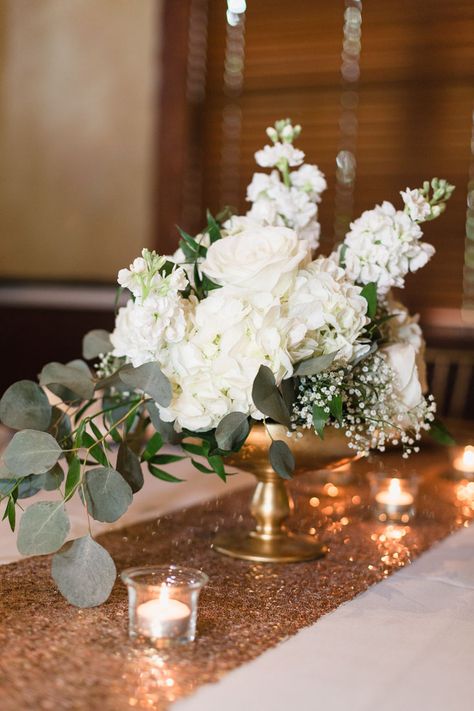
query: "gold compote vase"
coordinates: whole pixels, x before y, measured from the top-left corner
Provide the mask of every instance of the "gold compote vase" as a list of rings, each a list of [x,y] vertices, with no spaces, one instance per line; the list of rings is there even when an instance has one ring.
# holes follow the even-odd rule
[[[213,548],[219,553],[236,558],[257,562],[284,563],[310,560],[323,556],[328,550],[316,537],[292,532],[284,525],[294,510],[294,504],[286,482],[271,467],[268,456],[272,438],[282,440],[288,444],[295,458],[295,475],[326,469],[337,468],[352,456],[339,431],[326,428],[324,441],[319,440],[313,431],[304,430],[302,438],[286,437],[286,427],[276,424],[267,425],[268,430],[261,424],[255,424],[252,429],[242,449],[225,460],[231,465],[254,474],[257,479],[257,485],[251,501],[250,510],[256,524],[251,531],[237,530],[221,533],[214,539]]]

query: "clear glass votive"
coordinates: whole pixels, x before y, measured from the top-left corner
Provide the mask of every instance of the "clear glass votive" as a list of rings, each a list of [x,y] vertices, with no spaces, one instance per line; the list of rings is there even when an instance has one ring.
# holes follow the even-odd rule
[[[419,478],[415,473],[402,477],[398,470],[371,472],[369,476],[371,491],[372,508],[377,519],[382,522],[386,522],[406,524],[412,519],[416,512],[416,500],[419,484]]]
[[[131,568],[122,572],[121,577],[128,589],[129,605],[129,634],[131,638],[141,640],[160,648],[174,644],[187,643],[195,640],[199,593],[208,580],[208,576],[200,570],[171,565],[169,566]]]
[[[466,479],[470,481],[474,481],[474,445],[471,443],[464,446],[452,447],[450,451],[452,474],[458,479]]]

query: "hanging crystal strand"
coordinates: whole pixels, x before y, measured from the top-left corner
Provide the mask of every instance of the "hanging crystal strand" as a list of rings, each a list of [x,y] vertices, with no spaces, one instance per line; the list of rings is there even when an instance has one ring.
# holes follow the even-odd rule
[[[246,4],[245,0],[227,0],[227,15],[226,44],[223,82],[225,99],[223,110],[222,122],[221,166],[220,185],[220,205],[238,206],[240,193],[240,151],[241,127],[242,119],[239,98],[242,92],[245,54],[245,18]]]
[[[467,323],[474,323],[474,108],[472,114],[472,127],[470,147],[471,155],[467,193],[466,232],[463,278],[463,292],[462,315],[463,320]]]
[[[340,132],[339,151],[336,158],[336,178],[334,232],[334,239],[335,243],[342,241],[348,229],[352,217],[353,199],[356,174],[356,151],[358,126],[357,111],[359,98],[358,93],[358,83],[360,72],[359,62],[360,58],[361,46],[362,0],[346,0],[345,5],[343,33],[343,44],[341,70],[342,83],[340,120],[339,121]]]
[[[186,96],[189,103],[190,121],[190,129],[197,137],[200,133],[200,125],[202,114],[202,106],[205,99],[206,81],[208,6],[209,0],[192,0],[190,8],[188,43],[187,77],[186,82]],[[198,229],[202,222],[202,180],[202,149],[201,142],[196,139],[189,142],[190,149],[187,156],[187,163],[184,175],[181,224],[193,233]]]

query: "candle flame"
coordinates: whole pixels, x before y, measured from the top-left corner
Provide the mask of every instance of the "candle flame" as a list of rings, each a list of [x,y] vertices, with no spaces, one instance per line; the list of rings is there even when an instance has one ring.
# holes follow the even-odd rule
[[[401,490],[400,481],[398,478],[392,478],[389,485],[388,492],[391,497],[396,498],[401,494]]]
[[[169,601],[169,586],[164,583],[161,585],[160,596],[160,602],[164,605],[166,605]]]
[[[465,447],[462,458],[462,462],[464,467],[469,468],[474,468],[474,446],[469,445]]]

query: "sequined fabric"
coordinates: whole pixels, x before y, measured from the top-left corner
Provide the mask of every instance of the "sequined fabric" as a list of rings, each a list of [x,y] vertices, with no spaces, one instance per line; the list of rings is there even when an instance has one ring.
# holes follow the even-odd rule
[[[250,490],[101,536],[101,541],[114,557],[119,571],[133,565],[177,563],[204,569],[211,581],[201,594],[197,638],[193,644],[160,652],[134,646],[127,637],[128,604],[125,587],[118,581],[108,602],[99,608],[79,610],[68,605],[55,588],[49,576],[49,557],[33,558],[1,567],[0,623],[2,711],[32,709],[124,711],[133,708],[163,710],[204,683],[215,682],[227,672],[247,662],[350,599],[404,565],[458,527],[468,524],[474,514],[474,484],[449,480],[442,475],[448,463],[438,451],[421,455],[416,461],[422,478],[417,519],[405,527],[383,525],[373,519],[364,472],[368,465],[357,465],[358,473],[353,483],[343,485],[318,483],[305,476],[291,484],[297,509],[292,525],[298,530],[321,537],[330,547],[327,557],[318,561],[287,565],[259,565],[220,557],[209,548],[216,531],[250,524],[247,512]]]

